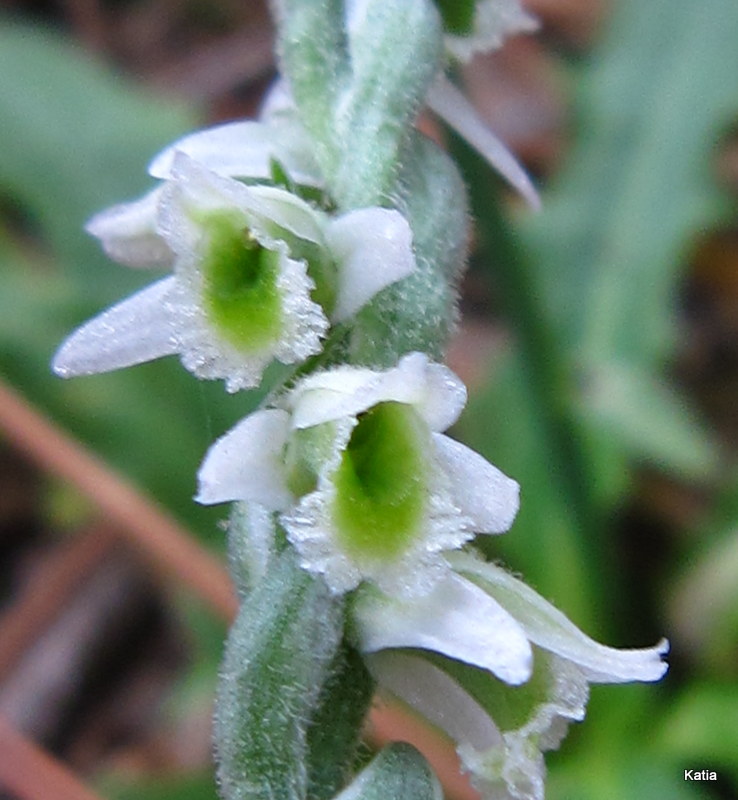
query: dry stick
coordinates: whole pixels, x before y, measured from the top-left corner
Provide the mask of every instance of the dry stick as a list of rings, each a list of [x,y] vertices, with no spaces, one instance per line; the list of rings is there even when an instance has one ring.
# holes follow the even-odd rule
[[[0,715],[0,787],[4,788],[22,800],[103,800],[99,796],[83,785],[69,769],[16,731]]]
[[[84,448],[35,411],[11,389],[0,380],[0,425],[17,448],[50,471],[71,483],[84,493],[120,527],[120,532],[158,566],[178,577],[229,622],[235,616],[237,604],[226,568],[193,541],[185,530]],[[410,742],[425,754],[453,800],[478,800],[479,795],[470,785],[466,777],[459,774],[458,761],[447,741],[428,726],[415,721],[399,706],[394,706],[383,700],[371,710],[368,732],[373,744],[381,745],[398,740]],[[45,800],[55,795],[43,795],[29,800]]]
[[[53,553],[39,570],[39,574],[7,611],[0,616],[0,684],[5,679],[40,632],[56,618],[63,608],[66,600],[78,589],[81,578],[107,558],[116,541],[111,530],[98,526],[76,537],[62,548]]]
[[[120,529],[120,533],[145,553],[156,566],[176,576],[223,616],[232,620],[237,610],[237,603],[227,571],[219,561],[197,545],[178,523],[109,468],[100,460],[37,412],[4,383],[0,382],[0,426],[16,447],[52,473],[71,483],[89,498]]]

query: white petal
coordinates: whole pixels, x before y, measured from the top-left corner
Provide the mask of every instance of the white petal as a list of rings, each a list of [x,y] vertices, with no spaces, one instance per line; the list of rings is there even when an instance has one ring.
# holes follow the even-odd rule
[[[339,285],[336,303],[332,316],[334,321],[341,322],[353,315],[382,289],[410,275],[416,267],[412,246],[412,232],[405,218],[397,211],[379,208],[365,208],[345,214],[331,222],[327,231],[328,244],[339,267]]]
[[[381,402],[395,401],[413,405],[433,430],[442,430],[454,423],[466,403],[466,389],[454,373],[445,366],[430,362],[424,353],[412,353],[403,357],[396,368],[381,372],[359,368],[343,367],[310,376],[298,384],[286,400],[293,411],[293,427],[304,428],[348,416],[355,416]]]
[[[283,463],[283,450],[286,443],[289,424],[287,413],[281,410],[269,409],[255,412],[244,419],[211,446],[198,472],[199,491],[195,499],[204,505],[239,500],[257,503],[270,510],[283,510],[291,505],[293,498],[287,487]]]
[[[325,239],[322,227],[322,219],[316,210],[298,196],[277,187],[265,186],[247,187],[255,202],[251,209],[252,213],[256,214],[261,218],[274,223],[304,240],[325,246]]]
[[[530,677],[532,668],[532,653],[527,639],[518,623],[489,595],[471,582],[452,572],[447,572],[427,595],[407,600],[394,599],[375,593],[360,594],[355,605],[355,616],[361,651],[372,652],[388,648],[419,648],[432,650],[490,671],[509,684],[516,685],[523,683]]]
[[[521,581],[516,579],[500,568],[464,553],[447,553],[447,558],[454,568],[477,582],[492,596],[519,622],[531,642],[580,666],[589,681],[612,683],[659,680],[668,668],[661,658],[668,650],[668,643],[664,639],[656,647],[644,649],[616,649],[599,644],[584,634],[561,612]]]
[[[370,655],[367,659],[367,665],[373,676],[382,687],[387,689],[449,735],[457,742],[464,742],[478,750],[485,750],[503,743],[502,735],[493,721],[481,706],[450,676],[423,658],[395,651],[387,651]]]
[[[437,449],[437,455],[451,483],[453,500],[460,509],[472,522],[477,533],[500,533],[509,529],[517,513],[519,506],[519,486],[517,482],[508,477],[479,454],[460,443],[444,435],[436,433],[432,436]]]
[[[238,121],[224,124],[191,133],[174,142],[154,157],[149,166],[149,172],[152,176],[165,179],[170,178],[175,154],[181,152],[196,160],[221,175],[250,175],[254,177],[268,177],[268,165],[271,146],[265,126],[254,121]]]
[[[190,247],[189,237],[183,237],[182,216],[188,216],[192,209],[211,211],[223,209],[233,209],[243,212],[249,227],[263,245],[271,246],[287,232],[311,242],[324,246],[321,215],[299,197],[281,188],[262,186],[247,186],[236,180],[219,175],[183,153],[176,152],[171,167],[171,178],[163,191],[159,217],[161,232],[174,249],[182,238],[186,238],[179,249]],[[199,220],[195,219],[191,224],[195,235],[199,235]]]
[[[182,152],[220,175],[246,178],[267,179],[271,178],[271,160],[275,159],[284,166],[290,176],[296,182],[304,185],[319,186],[323,183],[318,169],[311,157],[309,139],[296,121],[291,124],[276,121],[271,124],[249,121],[238,121],[224,124],[190,134],[175,142],[155,157],[149,167],[149,173],[154,177],[171,178],[175,153]]]
[[[100,239],[104,250],[111,258],[123,264],[134,267],[170,266],[173,260],[173,254],[156,229],[156,219],[157,207],[161,193],[161,187],[157,187],[138,200],[128,203],[116,205],[93,216],[85,226],[87,232]]]
[[[494,135],[465,96],[444,76],[431,85],[427,98],[428,106],[484,157],[492,167],[502,175],[508,183],[520,193],[534,210],[539,210],[541,206],[540,197],[525,170],[504,143]]]
[[[53,370],[63,378],[105,372],[141,363],[178,352],[173,321],[176,314],[176,308],[171,301],[174,278],[168,277],[149,286],[100,314],[76,330],[59,348],[52,363]]]

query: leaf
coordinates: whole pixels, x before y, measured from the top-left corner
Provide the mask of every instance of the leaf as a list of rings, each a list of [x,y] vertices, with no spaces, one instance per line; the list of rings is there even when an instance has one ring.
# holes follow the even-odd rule
[[[0,118],[0,193],[28,213],[52,252],[77,276],[89,276],[89,270],[106,262],[95,243],[81,231],[84,221],[103,205],[120,201],[143,190],[151,181],[146,174],[146,162],[166,143],[194,125],[194,116],[183,108],[131,88],[54,34],[26,26],[5,23],[0,26]],[[111,269],[105,282],[117,288],[131,287],[136,279],[128,270]]]
[[[409,744],[401,742],[387,746],[357,777],[343,792],[336,796],[335,800],[433,800],[442,800],[443,795],[440,784],[422,755]]]
[[[195,469],[214,434],[220,434],[259,400],[257,396],[224,397],[221,384],[195,382],[173,358],[105,376],[63,381],[50,374],[49,362],[59,343],[73,328],[127,292],[150,281],[150,275],[111,264],[81,228],[89,215],[105,204],[123,200],[150,184],[145,164],[164,143],[179,136],[194,123],[194,113],[131,86],[55,35],[28,26],[0,22],[0,219],[0,371],[36,405],[44,409],[100,455],[200,530],[209,532],[223,510],[199,508],[192,501]]]
[[[717,218],[726,209],[711,174],[710,160],[715,143],[738,110],[738,20],[732,0],[707,0],[698,4],[683,0],[626,0],[616,5],[609,32],[590,69],[580,97],[580,138],[563,172],[545,198],[543,213],[528,226],[540,262],[539,286],[570,346],[596,360],[620,359],[644,367],[659,366],[675,344],[675,295],[681,279],[684,249],[691,234]]]
[[[714,476],[718,462],[716,448],[707,431],[690,408],[687,400],[664,381],[643,369],[623,363],[609,361],[591,365],[589,369],[583,368],[583,387],[581,397],[581,414],[605,435],[616,441],[634,458],[645,460],[654,466],[670,472],[684,479],[701,480]]]
[[[659,722],[657,744],[670,759],[683,763],[684,768],[700,769],[705,768],[729,770],[735,781],[738,781],[738,750],[736,746],[736,727],[738,723],[738,692],[734,680],[723,683],[695,683],[685,688],[679,696],[673,699]]]

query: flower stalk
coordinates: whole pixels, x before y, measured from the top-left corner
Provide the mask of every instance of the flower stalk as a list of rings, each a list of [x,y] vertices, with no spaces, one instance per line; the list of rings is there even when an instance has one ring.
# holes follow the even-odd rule
[[[474,536],[507,532],[519,508],[519,484],[445,432],[460,417],[467,390],[442,361],[457,316],[456,297],[468,242],[467,200],[459,172],[445,153],[417,131],[413,122],[425,102],[443,116],[462,111],[458,129],[535,206],[536,191],[510,153],[481,125],[468,104],[442,74],[451,61],[499,45],[506,36],[533,26],[517,0],[465,0],[457,4],[427,0],[275,0],[281,76],[258,121],[226,124],[182,138],[154,159],[149,172],[161,183],[141,199],[101,212],[88,225],[110,256],[130,267],[165,267],[169,274],[85,324],[62,343],[53,367],[63,377],[103,372],[175,353],[198,379],[222,379],[229,392],[260,386],[272,364],[286,365],[292,373],[262,404],[210,447],[198,474],[200,503],[234,503],[228,527],[229,561],[241,607],[227,640],[218,689],[214,732],[219,790],[224,800],[441,800],[440,786],[421,755],[406,745],[390,745],[357,774],[360,727],[378,683],[453,737],[463,763],[485,800],[543,800],[543,751],[557,746],[569,721],[583,719],[589,682],[655,681],[664,673],[665,642],[645,651],[617,651],[593,642],[530,588],[469,549]]]

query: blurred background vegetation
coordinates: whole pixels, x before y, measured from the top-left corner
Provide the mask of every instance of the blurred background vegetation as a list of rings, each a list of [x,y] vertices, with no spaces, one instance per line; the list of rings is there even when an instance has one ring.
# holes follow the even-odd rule
[[[505,562],[598,639],[620,646],[647,646],[666,634],[672,642],[670,674],[659,686],[594,687],[587,721],[573,729],[559,753],[549,755],[549,800],[738,798],[738,45],[738,8],[733,0],[529,0],[543,24],[539,36],[513,40],[502,52],[475,60],[459,76],[485,119],[524,159],[543,189],[544,211],[532,218],[468,148],[426,119],[422,124],[454,152],[469,184],[475,223],[474,249],[462,294],[463,322],[449,352],[452,365],[470,385],[472,400],[455,432],[522,483],[522,509],[511,533],[486,542],[488,556]],[[92,212],[139,194],[151,184],[144,167],[161,146],[196,126],[253,114],[274,73],[269,16],[263,3],[220,0],[4,0],[0,15],[0,371],[3,382],[169,511],[206,547],[220,553],[223,510],[193,504],[194,474],[207,445],[259,401],[253,394],[228,397],[219,385],[196,382],[174,359],[65,383],[49,374],[49,360],[62,337],[81,322],[151,278],[111,263],[81,228]],[[13,662],[1,652],[10,639],[0,634],[0,711],[91,780],[107,798],[214,798],[208,759],[210,700],[225,626],[186,590],[143,567],[109,530],[112,524],[74,487],[40,469],[0,437],[0,633],[14,628],[52,566],[66,558],[76,579]],[[718,782],[684,783],[687,768],[716,770]]]

